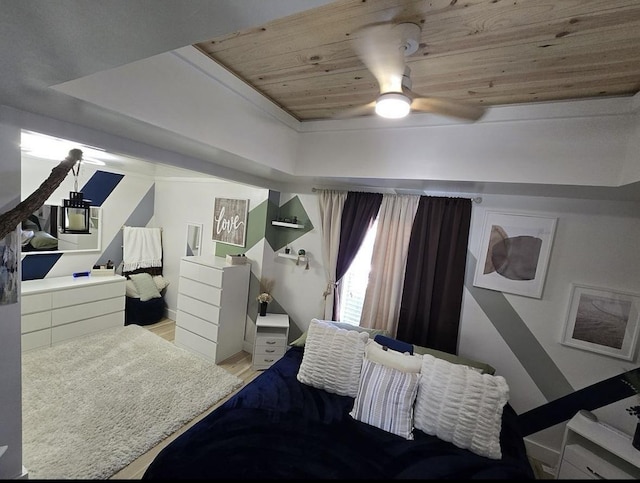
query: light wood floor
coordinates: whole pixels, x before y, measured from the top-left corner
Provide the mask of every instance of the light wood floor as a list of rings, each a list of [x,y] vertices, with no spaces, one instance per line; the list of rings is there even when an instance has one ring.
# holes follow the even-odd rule
[[[239,390],[240,388],[217,403],[207,411],[183,427],[172,435],[124,468],[111,477],[111,479],[141,479],[148,466],[158,453],[170,442],[227,400]],[[243,351],[218,364],[218,365],[234,375],[242,379],[245,385],[259,375],[261,371],[253,371],[251,364],[251,355]],[[147,329],[169,341],[174,342],[175,326],[175,322],[169,319],[165,319],[155,324],[142,327]]]

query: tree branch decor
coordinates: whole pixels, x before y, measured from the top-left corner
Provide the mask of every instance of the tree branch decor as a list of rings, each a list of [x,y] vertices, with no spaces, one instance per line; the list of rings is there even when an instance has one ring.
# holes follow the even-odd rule
[[[79,149],[72,149],[66,158],[53,168],[49,176],[31,195],[21,202],[15,207],[7,212],[0,215],[0,239],[3,239],[11,232],[24,220],[35,211],[41,207],[67,176],[68,172],[72,170],[76,163],[82,160],[82,151]]]

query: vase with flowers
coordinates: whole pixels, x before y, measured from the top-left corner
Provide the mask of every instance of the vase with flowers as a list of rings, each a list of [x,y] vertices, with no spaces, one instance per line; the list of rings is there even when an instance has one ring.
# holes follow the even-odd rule
[[[260,292],[256,299],[259,303],[259,316],[266,316],[266,312],[268,304],[272,302],[273,298],[271,294],[275,281],[272,279],[263,278],[260,282]]]

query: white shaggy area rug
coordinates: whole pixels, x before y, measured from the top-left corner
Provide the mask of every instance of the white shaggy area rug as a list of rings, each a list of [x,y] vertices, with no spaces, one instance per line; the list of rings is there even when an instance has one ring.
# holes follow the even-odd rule
[[[71,340],[59,345],[27,352],[22,355],[23,407],[23,464],[28,469],[30,479],[107,479],[240,386],[242,381],[213,363],[183,349],[137,325],[130,325]]]

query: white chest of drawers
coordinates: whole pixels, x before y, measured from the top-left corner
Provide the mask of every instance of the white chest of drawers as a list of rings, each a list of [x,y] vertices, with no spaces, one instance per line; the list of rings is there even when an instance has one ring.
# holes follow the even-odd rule
[[[267,369],[274,363],[283,356],[287,348],[287,344],[289,327],[289,317],[285,314],[271,314],[267,313],[266,316],[258,316],[256,320],[256,328],[255,339],[252,363],[255,370]]]
[[[247,313],[248,294],[250,278],[250,265],[227,265],[224,258],[199,256],[181,258],[176,320],[175,344],[205,357],[218,363],[242,351]]]
[[[112,327],[124,326],[125,286],[126,279],[121,276],[110,276],[74,278],[70,276],[24,281],[21,285],[21,319],[22,351],[49,346],[72,338],[90,334]]]

